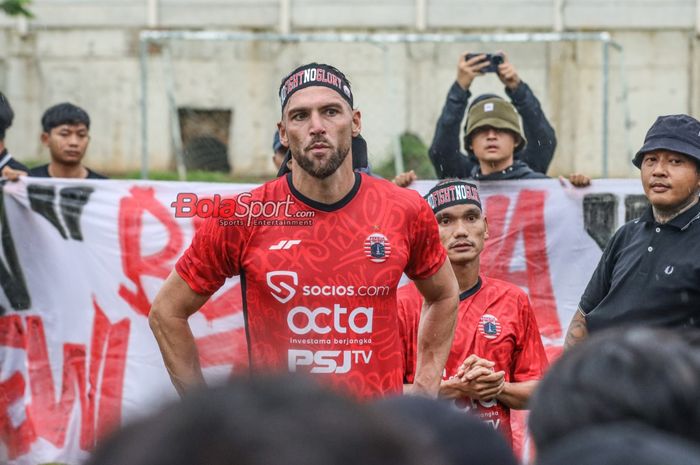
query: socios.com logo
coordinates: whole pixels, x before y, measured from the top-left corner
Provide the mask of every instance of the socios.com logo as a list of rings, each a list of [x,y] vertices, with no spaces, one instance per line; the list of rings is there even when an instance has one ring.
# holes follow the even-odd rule
[[[278,301],[283,304],[289,302],[296,294],[296,287],[298,284],[298,276],[296,272],[288,271],[274,271],[266,273],[266,281],[268,286],[271,290],[271,295]]]

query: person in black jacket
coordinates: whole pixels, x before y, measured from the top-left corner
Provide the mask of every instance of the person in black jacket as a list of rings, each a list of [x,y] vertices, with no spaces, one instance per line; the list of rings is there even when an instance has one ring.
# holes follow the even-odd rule
[[[465,157],[460,150],[460,127],[471,93],[469,89],[475,77],[483,75],[482,70],[491,64],[483,54],[465,60],[466,54],[461,54],[458,66],[457,79],[450,88],[444,107],[437,123],[435,134],[429,151],[429,155],[437,174],[438,178],[463,178],[470,177],[471,172],[478,163],[472,152]],[[527,84],[521,80],[514,65],[509,62],[506,54],[502,54],[504,62],[497,67],[497,76],[505,86],[506,93],[522,118],[525,138],[529,143],[523,146],[516,157],[535,172],[546,173],[556,148],[556,138],[554,130],[548,121],[537,99]],[[493,94],[485,94],[476,98],[472,105],[484,100],[499,97]],[[469,152],[468,144],[464,147]]]
[[[5,145],[5,137],[6,131],[13,123],[14,113],[7,98],[0,92],[0,176],[7,179],[15,181],[21,175],[27,175],[27,167],[13,158],[9,152]]]

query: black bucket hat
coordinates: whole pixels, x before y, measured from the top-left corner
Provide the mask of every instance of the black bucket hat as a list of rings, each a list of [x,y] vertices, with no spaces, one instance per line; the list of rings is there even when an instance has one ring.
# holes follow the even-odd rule
[[[640,169],[644,154],[656,150],[667,150],[680,153],[691,157],[700,165],[700,121],[688,115],[682,114],[674,115],[659,116],[647,133],[642,148],[638,151],[633,159],[633,164]]]

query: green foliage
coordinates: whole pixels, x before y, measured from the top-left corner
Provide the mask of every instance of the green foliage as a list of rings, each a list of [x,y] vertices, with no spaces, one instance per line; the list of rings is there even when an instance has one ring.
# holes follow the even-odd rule
[[[187,171],[187,181],[196,182],[209,182],[232,183],[263,183],[271,178],[265,178],[250,176],[233,176],[227,173],[208,171],[196,171]],[[156,180],[179,181],[177,172],[173,171],[149,171],[149,180]],[[126,173],[110,173],[109,177],[113,179],[140,179],[141,175],[140,171],[131,171]]]
[[[262,183],[273,178],[273,176],[266,177],[233,175],[218,171],[210,171],[188,170],[186,178],[187,181],[198,182],[242,183]],[[141,179],[141,170],[135,170],[124,172],[113,172],[101,170],[96,170],[112,179]],[[178,173],[175,171],[159,171],[149,170],[149,180],[179,181]],[[23,160],[23,162],[29,169],[45,164],[46,160]]]
[[[417,135],[407,132],[401,135],[401,147],[405,171],[413,170],[420,179],[435,179],[436,175],[433,167],[428,155],[428,147]],[[392,179],[396,175],[394,167],[394,159],[391,157],[377,167],[373,167],[373,172],[387,179]]]
[[[6,14],[10,16],[23,16],[29,18],[33,18],[34,16],[32,12],[28,10],[28,7],[33,0],[2,0],[0,3],[0,10]]]

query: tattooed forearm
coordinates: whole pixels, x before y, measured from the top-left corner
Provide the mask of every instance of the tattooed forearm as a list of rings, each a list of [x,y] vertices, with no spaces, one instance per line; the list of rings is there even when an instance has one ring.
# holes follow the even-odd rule
[[[580,309],[577,309],[572,319],[567,332],[564,346],[565,350],[569,349],[586,338],[588,334],[585,317]]]

